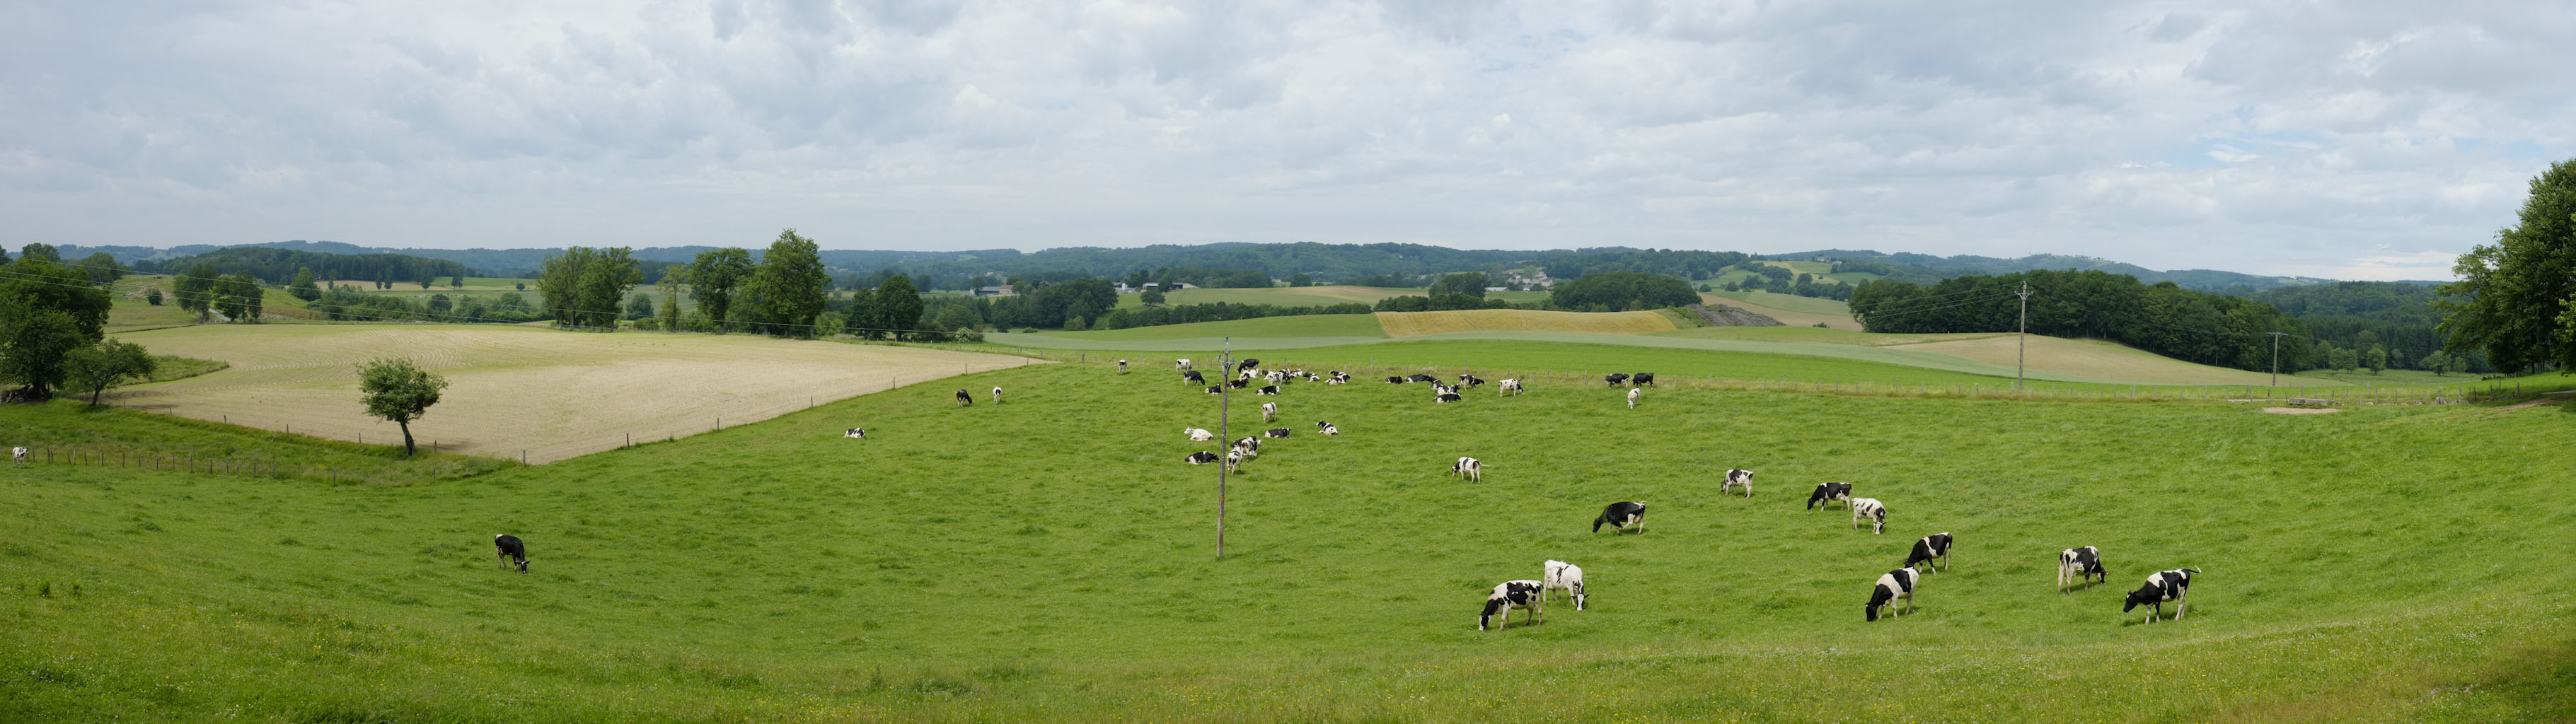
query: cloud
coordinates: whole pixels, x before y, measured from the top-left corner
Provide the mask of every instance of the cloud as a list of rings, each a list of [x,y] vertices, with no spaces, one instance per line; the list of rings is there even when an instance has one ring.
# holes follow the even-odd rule
[[[2576,148],[2553,69],[2575,60],[2576,10],[2526,5],[2175,3],[1999,9],[1946,5],[1475,1],[1253,3],[668,0],[651,4],[216,4],[147,12],[106,4],[29,4],[0,9],[0,181],[14,242],[179,244],[317,237],[395,246],[753,243],[791,225],[837,248],[970,248],[1304,240],[1543,248],[1616,244],[1780,252],[1829,247],[1981,254],[2082,253],[2162,267],[2411,275],[2510,224],[2523,182]]]

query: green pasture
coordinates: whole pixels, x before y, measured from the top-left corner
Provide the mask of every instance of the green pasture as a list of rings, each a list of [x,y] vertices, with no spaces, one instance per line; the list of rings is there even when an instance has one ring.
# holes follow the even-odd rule
[[[2564,447],[2570,407],[2418,406],[2287,417],[2236,404],[1964,400],[1659,389],[1630,411],[1610,389],[1559,385],[1435,406],[1422,386],[1295,384],[1279,401],[1292,431],[1227,482],[1226,558],[1215,557],[1216,468],[1185,465],[1182,426],[1216,427],[1219,403],[1160,373],[1115,374],[1103,365],[1061,363],[914,385],[705,435],[458,479],[384,485],[39,464],[0,477],[0,721],[1473,721],[1592,718],[1626,721],[2565,721],[2576,711],[2576,593],[2549,578],[2576,561],[2568,474],[2546,454]],[[88,437],[136,448],[226,444],[231,454],[358,459],[392,475],[417,466],[339,445],[246,432],[204,443],[209,427],[57,405],[0,407],[0,439]],[[1498,580],[1535,577],[1549,557],[1585,566],[1594,596],[1588,611],[1550,606],[1541,625],[1475,631],[1478,603]],[[1917,535],[1956,534],[1955,568],[1926,578],[1912,614],[1864,624],[1860,604]],[[2150,571],[2201,568],[2187,619],[2150,625],[2120,611],[2120,594]],[[1801,509],[1806,487],[1846,479],[1891,508],[1886,535],[1852,530],[1847,513]],[[2054,552],[2087,543],[2103,548],[2111,582],[2058,594]],[[1646,533],[1588,532],[1601,505],[1647,500]],[[528,539],[531,573],[499,570],[489,540],[501,531]],[[1755,497],[1720,496],[1714,480],[1728,466],[1757,470]],[[951,389],[1008,388],[1008,404],[952,405]],[[1460,454],[1486,462],[1481,484],[1442,474]],[[1261,428],[1250,398],[1234,401],[1233,435]],[[1492,365],[1547,365],[1495,346]],[[1315,419],[1333,420],[1342,436],[1314,436]]]
[[[1707,293],[1717,297],[1740,301],[1759,306],[1796,312],[1848,316],[1850,312],[1848,304],[1842,301],[1760,291],[1737,291],[1731,292],[1721,290]]]
[[[1044,332],[1042,336],[1091,341],[1166,340],[1233,336],[1266,338],[1331,337],[1358,338],[1382,338],[1387,337],[1374,314],[1337,314],[1333,315],[1303,315],[1080,332]]]
[[[1371,304],[1381,299],[1399,296],[1421,296],[1427,294],[1426,288],[1395,288],[1328,285],[1305,287],[1237,288],[1207,288],[1174,290],[1166,293],[1165,305],[1202,304],[1221,302],[1232,304],[1266,304],[1282,306],[1316,306],[1347,303]],[[1518,303],[1545,302],[1549,293],[1544,291],[1488,292],[1486,297]],[[1141,294],[1120,294],[1118,308],[1136,308],[1143,306]]]

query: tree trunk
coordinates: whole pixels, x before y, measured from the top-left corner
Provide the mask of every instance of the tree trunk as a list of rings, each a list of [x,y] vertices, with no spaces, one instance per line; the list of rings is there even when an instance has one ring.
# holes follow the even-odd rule
[[[416,444],[411,434],[408,430],[408,426],[407,421],[397,421],[403,433],[406,449],[406,456],[409,457],[416,454]]]
[[[90,401],[90,406],[97,406],[99,402],[100,397],[103,393],[104,387],[97,388],[94,388],[92,399]]]

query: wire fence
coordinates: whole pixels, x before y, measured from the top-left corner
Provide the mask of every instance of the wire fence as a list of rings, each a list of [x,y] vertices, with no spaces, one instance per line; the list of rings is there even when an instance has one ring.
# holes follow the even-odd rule
[[[331,483],[408,482],[421,476],[416,470],[390,474],[386,471],[318,464],[282,461],[271,457],[235,457],[163,452],[108,445],[41,445],[12,448],[12,466],[51,465],[112,468],[277,479],[306,479]],[[22,458],[16,452],[17,448],[25,450]]]

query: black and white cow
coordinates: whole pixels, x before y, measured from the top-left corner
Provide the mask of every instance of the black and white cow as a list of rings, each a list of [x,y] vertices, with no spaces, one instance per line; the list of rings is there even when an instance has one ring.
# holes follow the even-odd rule
[[[1543,582],[1542,599],[1546,599],[1549,592],[1564,591],[1569,599],[1576,605],[1578,611],[1584,610],[1588,595],[1585,585],[1582,568],[1572,564],[1554,560],[1548,560],[1543,563]]]
[[[1632,388],[1626,393],[1627,403],[1627,407],[1632,410],[1637,406],[1640,400],[1642,391],[1639,389]]]
[[[1248,459],[1253,456],[1241,448],[1233,448],[1225,457],[1224,470],[1229,473],[1235,472]]]
[[[1247,437],[1234,441],[1232,448],[1244,452],[1247,457],[1258,457],[1261,444],[1261,439],[1257,437]]]
[[[1185,358],[1175,359],[1176,370],[1185,372],[1192,370],[1192,360]]]
[[[1245,369],[1240,371],[1237,378],[1248,381],[1262,378],[1263,374],[1260,370]]]
[[[1883,534],[1887,512],[1885,507],[1880,501],[1870,498],[1852,498],[1850,502],[1853,518],[1853,528],[1859,528],[1863,520],[1872,521],[1874,534]]]
[[[1450,469],[1451,474],[1464,477],[1468,482],[1481,482],[1481,461],[1471,457],[1459,457]]]
[[[1232,389],[1247,389],[1249,386],[1249,381],[1241,379],[1236,379],[1227,381],[1226,386]]]
[[[1280,394],[1280,388],[1275,385],[1266,385],[1255,391],[1257,395],[1270,396],[1274,396]]]
[[[1223,394],[1224,387],[1220,386],[1210,386],[1205,388],[1205,394],[1214,395],[1219,395]]]
[[[1610,504],[1594,522],[1592,530],[1596,534],[1602,525],[1609,524],[1614,528],[1614,533],[1625,530],[1632,526],[1636,527],[1636,532],[1642,533],[1642,522],[1646,504],[1639,502],[1623,501]]]
[[[1721,485],[1721,494],[1732,488],[1741,487],[1748,498],[1753,495],[1752,482],[1754,475],[1753,471],[1738,469],[1730,469],[1726,473]]]
[[[1286,438],[1290,436],[1292,432],[1289,428],[1273,428],[1265,431],[1265,436],[1271,438]]]
[[[1204,442],[1214,439],[1214,434],[1204,429],[1196,428],[1185,428],[1185,433],[1191,441]]]
[[[1461,395],[1454,393],[1443,393],[1435,396],[1435,403],[1442,403],[1457,402],[1463,399]]]
[[[2073,584],[2093,582],[2098,578],[2099,582],[2107,582],[2107,572],[2101,562],[2098,549],[2090,545],[2061,551],[2059,559],[2058,583],[2061,593],[2067,592]]]
[[[1950,553],[1954,537],[1948,531],[1927,536],[1916,541],[1904,564],[1910,569],[1920,564],[1930,566],[1938,558],[1938,566],[1933,568],[1934,573],[1945,570],[1950,566]]]
[[[1202,373],[1194,370],[1186,370],[1181,373],[1184,380],[1195,384],[1205,384],[1206,381]]]
[[[1643,386],[1655,384],[1655,373],[1635,373],[1630,377],[1629,382],[1632,386]]]
[[[867,437],[866,433],[863,428],[854,427],[845,431],[845,438],[862,439]]]
[[[1276,402],[1264,402],[1261,408],[1261,412],[1265,422],[1271,421],[1277,417],[1279,410]]]
[[[1338,435],[1338,428],[1327,421],[1317,421],[1321,434],[1329,436]]]
[[[1625,382],[1630,376],[1625,373],[1615,373],[1604,376],[1604,378],[1608,385],[1614,387],[1619,386]]]
[[[1385,381],[1390,384],[1406,384],[1406,378],[1399,376],[1388,376]]]
[[[972,402],[972,396],[966,389],[957,389],[954,394],[955,399],[960,406],[970,406]]]
[[[1460,385],[1466,387],[1472,387],[1484,385],[1484,380],[1469,374],[1462,373],[1460,377]]]
[[[1238,370],[1257,368],[1262,362],[1256,358],[1246,358],[1238,364]]]
[[[2165,601],[2175,601],[2177,610],[2174,619],[2178,620],[2183,617],[2186,602],[2185,595],[2194,575],[2200,573],[2198,569],[2185,568],[2158,572],[2147,577],[2141,588],[2128,594],[2123,609],[2124,614],[2141,605],[2153,606],[2147,623],[2153,623],[2161,618],[2161,604]]]
[[[521,573],[527,572],[528,563],[524,544],[520,538],[507,534],[496,534],[494,541],[501,566],[506,569],[514,566]]]
[[[1116,369],[1118,373],[1123,374],[1128,373],[1128,360],[1124,359],[1120,359],[1116,361]]]
[[[1494,587],[1483,607],[1478,626],[1479,631],[1487,630],[1491,626],[1507,627],[1509,610],[1525,610],[1530,613],[1524,625],[1540,623],[1544,584],[1539,580],[1508,580]],[[1505,619],[1498,624],[1493,620],[1499,612]]]
[[[1921,574],[1911,567],[1894,570],[1882,575],[1877,581],[1865,609],[1867,621],[1876,621],[1883,607],[1892,607],[1895,600],[1904,599],[1904,612],[1910,613],[1912,599]]]
[[[1819,484],[1812,493],[1806,508],[1812,511],[1822,505],[1837,500],[1844,501],[1848,507],[1851,500],[1852,484],[1848,482],[1830,482]]]
[[[992,388],[991,393],[994,404],[1000,404],[1002,400],[1003,389],[998,386]]]
[[[1267,381],[1273,385],[1282,385],[1286,384],[1290,381],[1291,377],[1288,373],[1277,370],[1272,370],[1267,375]]]
[[[1498,387],[1498,395],[1514,395],[1523,391],[1523,386],[1521,380],[1517,378],[1507,378],[1500,381]]]
[[[1328,384],[1338,385],[1343,384],[1347,384],[1352,378],[1345,372],[1339,371],[1333,371],[1329,377]]]
[[[1220,456],[1208,451],[1199,451],[1186,457],[1185,461],[1193,465],[1200,465],[1208,463],[1216,462],[1221,459]]]
[[[1425,374],[1417,374],[1406,376],[1405,379],[1410,382],[1431,382],[1436,383],[1440,381],[1438,378]]]
[[[29,449],[22,446],[16,446],[11,449],[11,458],[14,466],[23,468],[27,465],[29,454]]]

